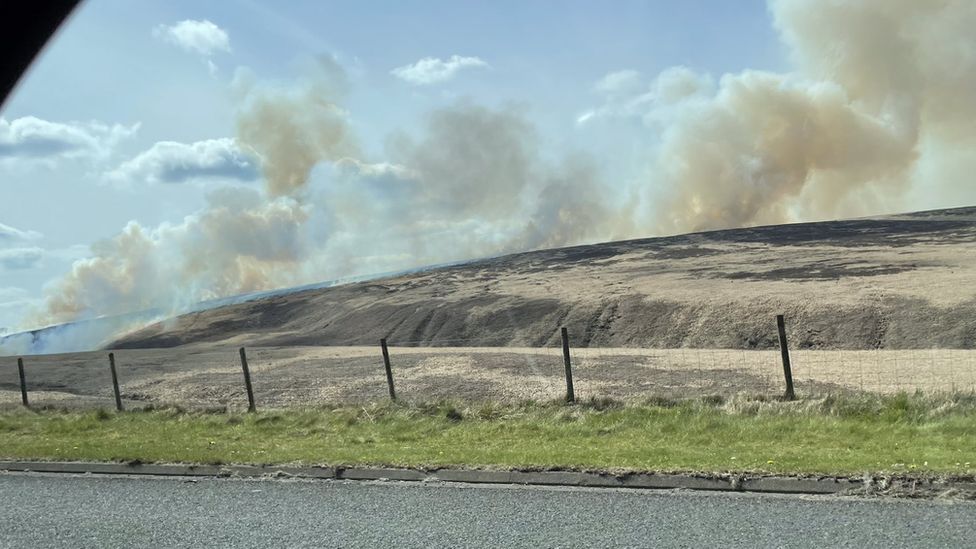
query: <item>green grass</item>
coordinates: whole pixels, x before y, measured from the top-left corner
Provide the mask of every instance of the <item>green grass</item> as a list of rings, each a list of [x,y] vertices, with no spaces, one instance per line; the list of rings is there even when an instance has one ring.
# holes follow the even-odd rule
[[[676,403],[662,398],[628,406],[608,399],[569,406],[557,403],[524,403],[516,405],[481,403],[373,404],[326,409],[267,411],[251,414],[219,412],[187,412],[177,408],[119,413],[103,411],[19,410],[0,411],[0,458],[32,459],[208,463],[370,465],[437,467],[568,468],[588,470],[679,471],[851,474],[873,472],[967,476],[976,470],[976,397],[970,394],[935,397],[901,395],[894,397],[813,398],[790,403],[738,397],[731,400],[712,398]]]

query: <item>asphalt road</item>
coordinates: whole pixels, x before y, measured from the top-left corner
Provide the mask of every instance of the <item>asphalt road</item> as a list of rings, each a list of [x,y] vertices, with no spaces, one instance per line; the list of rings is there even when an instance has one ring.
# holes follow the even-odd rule
[[[976,547],[976,504],[968,503],[688,492],[578,489],[377,482],[204,479],[192,482],[176,478],[0,474],[0,548],[71,547],[75,548],[296,547],[616,547]]]

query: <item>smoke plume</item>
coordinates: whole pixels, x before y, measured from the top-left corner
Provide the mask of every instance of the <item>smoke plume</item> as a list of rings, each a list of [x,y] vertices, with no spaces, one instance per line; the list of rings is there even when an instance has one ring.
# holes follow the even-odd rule
[[[208,207],[186,218],[179,224],[147,228],[132,220],[118,236],[91,245],[91,258],[76,262],[69,273],[45,287],[46,304],[25,322],[30,328],[157,308],[164,315],[184,310],[201,301],[302,283],[301,269],[315,246],[307,230],[317,208],[307,203],[306,188],[311,168],[320,162],[334,160],[357,148],[349,136],[344,112],[335,104],[345,85],[342,72],[331,58],[320,58],[308,78],[289,89],[276,89],[256,84],[248,73],[239,74],[234,84],[240,107],[238,118],[238,144],[259,159],[265,187],[263,193],[250,188],[232,187],[219,189],[207,195]]]
[[[349,132],[345,111],[336,104],[346,92],[348,85],[344,71],[331,56],[319,56],[309,70],[310,75],[294,89],[277,90],[256,85],[248,74],[239,74],[235,82],[237,94],[242,97],[243,106],[237,118],[239,144],[259,158],[268,196],[272,198],[301,195],[305,188],[312,168],[321,162],[334,161],[346,156],[355,155],[357,147]]]
[[[109,316],[123,320],[76,324],[34,344],[33,351],[73,350],[81,328],[90,345],[153,320],[192,309],[201,301],[325,280],[407,268],[545,246],[600,239],[607,208],[600,204],[595,170],[582,159],[555,168],[540,160],[536,131],[517,108],[490,109],[464,101],[430,113],[421,137],[400,134],[390,138],[389,162],[370,162],[360,156],[343,109],[337,105],[345,89],[344,73],[329,57],[307,79],[286,88],[267,87],[243,72],[234,81],[239,104],[237,143],[260,162],[265,188],[225,187],[207,195],[207,207],[180,222],[147,229],[133,220],[119,235],[91,246],[92,257],[75,263],[69,273],[45,287],[46,305],[26,322],[33,328]],[[332,164],[331,176],[311,184],[313,167]],[[153,315],[124,316],[132,311],[155,311]],[[95,342],[100,327],[106,332]]]
[[[265,188],[231,187],[211,192],[206,208],[177,223],[148,228],[132,221],[118,236],[92,246],[91,258],[74,263],[70,272],[46,287],[46,306],[24,322],[28,328],[143,310],[160,311],[160,317],[181,311],[202,300],[331,279],[510,252],[613,239],[877,213],[907,208],[919,195],[976,200],[976,188],[968,180],[976,165],[970,152],[976,136],[976,3],[963,0],[770,0],[769,11],[794,68],[788,74],[749,70],[716,78],[681,67],[671,67],[642,87],[636,70],[612,72],[595,87],[607,103],[578,119],[583,128],[605,116],[641,117],[654,144],[647,149],[645,177],[630,182],[603,182],[594,162],[576,151],[555,163],[544,158],[539,133],[517,107],[488,108],[465,100],[430,113],[420,135],[391,135],[384,159],[369,158],[360,150],[342,104],[351,88],[340,66],[330,57],[319,58],[300,81],[275,87],[240,70],[232,86],[239,105],[237,145],[260,164]],[[100,344],[89,322],[84,333],[89,346]]]
[[[976,22],[976,4],[963,0],[856,0],[773,0],[769,9],[797,70],[789,74],[749,71],[723,76],[714,94],[688,84],[687,71],[668,71],[656,80],[645,119],[662,128],[660,145],[652,160],[649,179],[656,191],[652,227],[656,233],[670,233],[877,213],[905,208],[908,191],[923,189],[939,192],[939,183],[920,176],[919,165],[944,165],[939,157],[953,150],[968,150],[976,136],[976,35],[968,31]]]

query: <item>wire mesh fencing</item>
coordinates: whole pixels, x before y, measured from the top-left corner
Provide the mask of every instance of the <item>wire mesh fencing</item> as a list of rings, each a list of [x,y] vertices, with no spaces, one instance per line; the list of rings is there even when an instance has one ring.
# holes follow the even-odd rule
[[[798,388],[813,388],[822,393],[849,391],[891,394],[902,392],[971,392],[976,390],[976,351],[953,349],[921,349],[885,350],[804,350],[792,352],[794,377]]]
[[[576,400],[595,398],[642,399],[657,397],[673,399],[743,393],[776,396],[785,393],[784,370],[779,350],[607,348],[569,346],[569,356]],[[388,349],[397,398],[414,401],[442,400],[549,401],[567,397],[567,379],[562,345],[557,338],[554,343],[536,347],[488,347],[473,345],[471,340],[439,341],[437,346],[425,346],[423,341],[390,341]],[[791,350],[792,377],[798,395],[818,395],[857,392],[892,394],[900,392],[976,392],[976,350],[912,349],[906,350]],[[339,347],[254,347],[246,350],[257,407],[297,407],[372,402],[390,398],[380,345]],[[164,404],[195,408],[245,409],[249,406],[237,347],[191,346],[169,349],[121,350],[115,352],[122,403],[129,409]],[[115,407],[107,351],[24,357],[27,387],[32,406]],[[15,356],[0,358],[0,405],[17,406],[22,401]]]

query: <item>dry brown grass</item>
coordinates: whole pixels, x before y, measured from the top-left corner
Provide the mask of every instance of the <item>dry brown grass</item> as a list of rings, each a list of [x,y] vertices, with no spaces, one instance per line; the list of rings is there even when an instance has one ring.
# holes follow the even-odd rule
[[[572,350],[576,393],[580,398],[605,397],[634,401],[654,396],[677,399],[705,395],[761,394],[775,396],[783,392],[783,373],[779,352],[736,350],[583,348]],[[563,358],[560,348],[436,348],[394,347],[390,349],[398,396],[410,400],[452,399],[509,402],[560,399],[565,393]],[[872,392],[887,394],[921,391],[926,393],[976,390],[976,351],[948,350],[875,351],[795,351],[791,354],[797,392],[808,395]],[[248,348],[248,358],[260,407],[287,407],[384,400],[387,392],[379,346],[369,347],[316,347]],[[236,347],[196,345],[177,348],[115,351],[123,396],[130,406],[142,403],[171,403],[194,407],[247,405]],[[91,352],[26,357],[25,364],[32,403],[88,406],[112,406],[107,352]],[[0,358],[0,403],[17,404],[20,399],[15,357]]]

